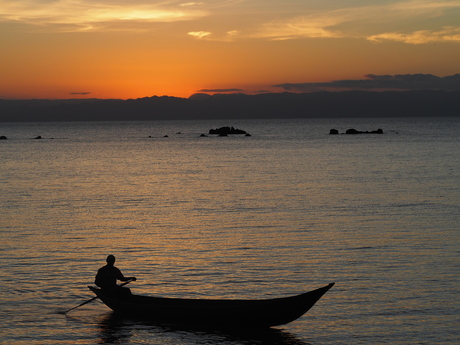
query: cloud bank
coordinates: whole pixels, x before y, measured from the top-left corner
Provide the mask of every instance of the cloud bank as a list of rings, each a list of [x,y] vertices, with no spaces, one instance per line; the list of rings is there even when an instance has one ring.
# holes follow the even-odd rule
[[[151,29],[149,24],[155,23],[194,22],[188,31],[185,25],[178,26],[182,33],[198,39],[229,42],[244,39],[287,40],[295,39],[344,38],[362,39],[377,43],[390,42],[400,42],[410,44],[423,44],[435,42],[460,42],[460,26],[458,22],[460,7],[460,0],[433,0],[377,1],[365,6],[352,6],[357,3],[344,1],[337,4],[318,5],[315,1],[307,2],[294,2],[251,0],[217,0],[210,2],[194,2],[167,0],[160,1],[134,0],[128,2],[119,0],[100,0],[96,2],[88,0],[0,0],[0,22],[20,23],[37,26],[43,30],[58,31],[143,31]]]
[[[198,39],[201,39],[210,35],[212,35],[212,33],[211,32],[203,31],[192,31],[187,34]]]
[[[225,88],[223,89],[202,89],[198,90],[198,92],[202,92],[217,93],[221,93],[238,92],[243,92],[244,90],[236,88],[229,88],[225,89]]]
[[[451,76],[440,77],[430,74],[416,74],[394,75],[379,75],[369,74],[364,76],[366,79],[354,80],[339,80],[330,82],[318,83],[289,83],[274,85],[287,91],[303,92],[326,91],[361,90],[371,90],[375,91],[390,90],[433,90],[460,91],[460,74],[451,75]]]
[[[364,39],[375,42],[394,41],[412,44],[422,44],[434,42],[460,42],[460,26],[445,26],[438,29],[420,28],[420,30],[404,31],[387,31],[387,28],[396,26],[406,27],[405,23],[409,21],[414,22],[413,26],[430,25],[424,23],[430,20],[437,23],[442,22],[442,18],[455,15],[460,9],[460,1],[456,0],[437,1],[427,0],[411,0],[384,4],[376,3],[368,6],[341,8],[328,11],[309,11],[310,13],[280,20],[263,23],[253,37],[264,38],[272,40],[283,40],[307,38],[347,38]],[[378,31],[379,33],[369,34],[373,31]]]
[[[437,42],[460,42],[460,27],[446,27],[441,30],[436,31],[424,30],[415,31],[411,33],[403,33],[393,32],[374,35],[367,37],[367,40],[377,42],[392,41],[401,42],[409,44],[423,44]]]
[[[71,92],[68,94],[73,95],[88,95],[93,93],[91,92]]]
[[[132,23],[173,22],[200,18],[208,14],[200,8],[202,3],[187,3],[179,4],[174,1],[165,1],[153,4],[143,1],[131,1],[127,2],[111,1],[100,1],[96,2],[88,0],[73,1],[69,0],[44,1],[34,0],[17,0],[13,1],[5,0],[0,0],[0,21],[18,22],[32,25],[53,27],[59,31],[93,31],[106,29],[110,27],[117,27],[121,24]],[[122,30],[130,30],[125,25]]]

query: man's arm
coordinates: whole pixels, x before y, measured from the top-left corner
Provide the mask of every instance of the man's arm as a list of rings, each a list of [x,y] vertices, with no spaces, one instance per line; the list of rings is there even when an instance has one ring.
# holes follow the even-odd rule
[[[117,279],[121,281],[126,281],[130,280],[135,281],[137,280],[136,277],[125,277],[119,269],[117,267]]]

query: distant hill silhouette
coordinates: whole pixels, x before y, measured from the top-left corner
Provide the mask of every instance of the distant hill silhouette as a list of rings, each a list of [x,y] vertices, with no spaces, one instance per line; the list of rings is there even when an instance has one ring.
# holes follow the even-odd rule
[[[53,100],[0,100],[0,122],[41,121],[113,121],[136,120],[172,120],[195,119],[254,119],[273,118],[378,117],[447,116],[460,116],[460,92],[432,91],[391,91],[381,92],[359,91],[349,91],[345,92],[285,93],[271,93],[255,95],[237,94],[195,94],[188,98],[181,98],[165,96],[160,97],[156,96],[144,98],[124,100],[115,99]]]

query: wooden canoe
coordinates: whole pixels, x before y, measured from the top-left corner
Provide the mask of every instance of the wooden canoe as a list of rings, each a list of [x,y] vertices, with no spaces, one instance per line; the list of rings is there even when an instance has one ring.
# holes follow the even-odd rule
[[[155,297],[135,295],[120,298],[108,295],[100,289],[88,286],[107,306],[116,312],[131,317],[145,319],[163,324],[192,325],[207,327],[268,327],[286,324],[297,319],[307,312],[335,283],[302,294],[283,298],[249,300],[239,299],[190,299]]]

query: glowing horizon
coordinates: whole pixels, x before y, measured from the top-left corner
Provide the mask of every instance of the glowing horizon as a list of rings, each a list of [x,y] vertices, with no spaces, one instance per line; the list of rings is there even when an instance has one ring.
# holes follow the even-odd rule
[[[202,90],[231,90],[250,94],[284,91],[283,85],[306,85],[320,88],[343,81],[370,79],[364,76],[432,75],[442,79],[459,74],[460,41],[460,0],[436,1],[432,0],[376,1],[370,5],[363,0],[341,2],[340,6],[313,0],[308,2],[271,0],[264,1],[226,0],[209,2],[151,1],[135,0],[127,4],[118,0],[54,0],[0,0],[0,33],[2,52],[0,60],[0,99],[60,98],[117,98],[124,99],[166,95],[180,97],[187,97]]]

